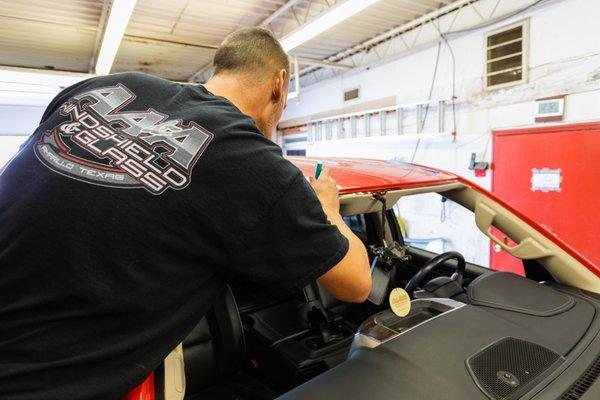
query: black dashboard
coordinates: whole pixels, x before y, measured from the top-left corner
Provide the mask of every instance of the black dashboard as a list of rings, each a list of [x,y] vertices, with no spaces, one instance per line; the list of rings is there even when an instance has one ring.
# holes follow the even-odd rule
[[[492,272],[477,278],[468,288],[468,304],[451,301],[438,306],[417,299],[413,301],[415,310],[407,318],[416,316],[412,322],[394,319],[384,311],[364,322],[355,337],[351,351],[346,361],[280,397],[284,400],[309,399],[502,399],[550,399],[600,399],[600,381],[596,379],[600,373],[600,296],[556,284],[545,285],[507,273]]]

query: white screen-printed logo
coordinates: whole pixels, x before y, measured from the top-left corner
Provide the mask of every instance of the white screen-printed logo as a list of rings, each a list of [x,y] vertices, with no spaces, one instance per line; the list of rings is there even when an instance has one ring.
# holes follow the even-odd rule
[[[144,188],[154,194],[163,193],[167,188],[182,189],[189,184],[193,167],[212,139],[212,134],[192,121],[185,125],[181,119],[174,120],[151,108],[145,111],[120,111],[137,97],[121,83],[114,86],[96,89],[76,95],[60,107],[59,113],[70,118],[44,134],[35,147],[36,154],[43,163],[54,171],[78,180],[111,187],[130,188]]]

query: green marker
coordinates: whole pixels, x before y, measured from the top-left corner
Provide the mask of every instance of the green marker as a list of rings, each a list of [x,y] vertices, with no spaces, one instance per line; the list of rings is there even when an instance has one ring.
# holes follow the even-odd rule
[[[322,171],[323,165],[321,162],[318,162],[316,165],[315,174],[315,178],[318,179]]]

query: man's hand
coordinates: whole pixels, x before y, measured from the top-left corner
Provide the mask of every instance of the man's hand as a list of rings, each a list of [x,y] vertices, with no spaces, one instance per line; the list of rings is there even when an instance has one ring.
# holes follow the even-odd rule
[[[349,245],[347,253],[339,263],[317,280],[336,298],[342,301],[359,303],[365,301],[370,292],[372,283],[368,256],[365,247],[362,242],[347,226],[340,214],[339,192],[335,181],[330,176],[330,171],[327,167],[323,169],[318,179],[311,177],[310,182],[318,198],[327,217],[332,224],[336,225],[342,235],[348,239]]]
[[[339,192],[335,180],[330,177],[330,168],[324,167],[318,179],[313,177],[309,177],[311,186],[312,186],[326,214],[330,217],[330,213],[334,215],[339,214],[340,205],[339,204]]]

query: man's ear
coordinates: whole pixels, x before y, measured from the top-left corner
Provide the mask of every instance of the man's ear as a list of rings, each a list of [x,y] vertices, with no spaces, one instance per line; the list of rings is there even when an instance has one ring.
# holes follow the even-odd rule
[[[287,84],[287,71],[284,69],[282,69],[277,73],[273,90],[272,98],[273,102],[277,103],[281,101],[283,96],[287,96],[285,92]]]

